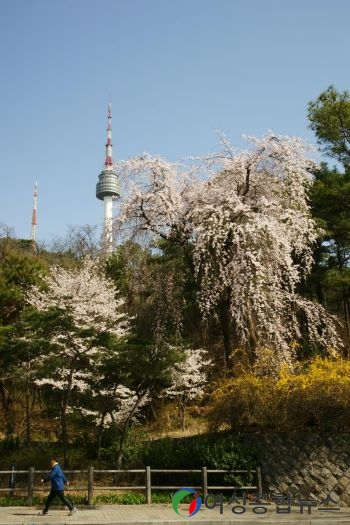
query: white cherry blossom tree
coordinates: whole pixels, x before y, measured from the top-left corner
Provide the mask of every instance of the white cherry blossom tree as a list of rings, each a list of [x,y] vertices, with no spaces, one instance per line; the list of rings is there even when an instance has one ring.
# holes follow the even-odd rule
[[[146,234],[155,238],[163,237],[192,247],[194,271],[199,288],[198,300],[203,317],[216,316],[222,321],[226,359],[234,347],[243,347],[248,354],[251,362],[258,360],[260,349],[268,347],[273,350],[272,368],[279,370],[284,363],[292,365],[294,344],[303,341],[325,351],[335,352],[340,346],[335,320],[318,304],[298,295],[298,288],[310,271],[312,263],[312,248],[317,236],[317,226],[311,215],[307,194],[312,181],[310,173],[316,166],[310,159],[310,147],[302,139],[277,136],[271,133],[260,139],[248,138],[248,150],[236,152],[226,138],[222,139],[222,151],[192,164],[176,165],[162,159],[145,156],[131,160],[118,167],[126,180],[130,181],[128,195],[122,204],[116,226],[118,233],[137,236]]]
[[[61,423],[64,451],[66,456],[68,439],[67,422],[67,414],[73,390],[82,392],[88,388],[89,381],[97,363],[107,351],[112,338],[124,337],[128,329],[128,321],[125,314],[120,311],[124,301],[119,298],[113,285],[101,272],[96,262],[88,258],[83,261],[81,266],[75,269],[67,269],[57,266],[52,267],[49,276],[44,278],[46,290],[33,286],[27,296],[27,302],[41,313],[41,331],[45,334],[49,344],[45,355],[41,358],[42,376],[36,383],[40,385],[48,385],[59,394]]]
[[[172,370],[172,385],[164,391],[165,396],[176,399],[177,400],[182,430],[185,430],[185,413],[186,405],[191,401],[202,396],[206,385],[208,381],[208,371],[212,363],[207,354],[206,350],[202,349],[194,349],[186,348],[184,351],[184,360],[175,364]]]

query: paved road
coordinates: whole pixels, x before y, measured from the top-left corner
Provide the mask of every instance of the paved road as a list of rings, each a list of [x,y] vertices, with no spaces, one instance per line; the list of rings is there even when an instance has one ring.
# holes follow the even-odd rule
[[[209,509],[203,506],[196,515],[190,518],[182,517],[176,514],[170,505],[103,505],[92,509],[84,508],[79,509],[74,516],[68,518],[68,512],[54,507],[47,516],[38,516],[39,509],[34,507],[0,507],[0,525],[124,525],[128,524],[143,525],[201,525],[260,525],[307,525],[331,525],[350,524],[350,508],[342,508],[338,511],[318,511],[313,508],[311,514],[307,514],[307,508],[302,515],[299,508],[292,506],[290,514],[278,515],[273,509],[269,509],[265,514],[255,514],[248,507],[245,513],[240,515],[234,514],[226,507],[221,515],[219,509]],[[182,508],[185,515],[187,506]]]

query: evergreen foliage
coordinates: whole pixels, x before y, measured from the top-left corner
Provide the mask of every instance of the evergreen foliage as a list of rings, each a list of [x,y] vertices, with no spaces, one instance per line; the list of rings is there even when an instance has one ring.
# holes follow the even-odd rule
[[[308,110],[308,116],[311,128],[315,133],[319,144],[324,146],[324,151],[331,157],[333,157],[345,165],[349,165],[350,161],[350,96],[348,90],[341,93],[333,86],[329,86],[328,89],[321,93],[317,99],[309,103]]]
[[[315,181],[311,189],[310,196],[313,214],[322,229],[314,253],[314,259],[315,263],[311,278],[308,282],[311,291],[320,303],[325,305],[327,309],[338,314],[343,321],[342,336],[346,346],[346,355],[349,356],[350,329],[350,278],[349,274],[350,222],[350,208],[349,204],[350,190],[350,97],[347,91],[339,93],[334,86],[330,86],[326,91],[322,92],[316,100],[309,103],[308,114],[310,126],[315,132],[318,143],[323,147],[323,151],[343,165],[343,172],[341,166],[330,168],[323,162],[320,169],[314,172]]]

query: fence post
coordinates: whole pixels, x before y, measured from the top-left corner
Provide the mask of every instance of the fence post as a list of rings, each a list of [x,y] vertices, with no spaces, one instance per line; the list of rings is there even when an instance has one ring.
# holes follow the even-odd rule
[[[94,467],[92,466],[91,465],[88,469],[88,505],[91,506],[93,505],[93,498],[94,478]]]
[[[14,496],[14,490],[16,486],[16,463],[14,460],[12,463],[11,469],[11,473],[9,483],[9,496]]]
[[[34,477],[35,469],[34,467],[30,467],[29,469],[28,476],[28,504],[31,505],[32,505],[33,501],[34,483]]]
[[[146,478],[146,502],[147,504],[151,504],[152,503],[151,490],[151,470],[150,466],[146,466],[145,472]]]
[[[208,494],[208,488],[207,471],[207,467],[202,467],[202,482],[203,498],[206,498]]]
[[[263,493],[262,484],[261,468],[259,467],[258,466],[256,470],[257,478],[257,482],[258,494],[262,495],[261,494]]]

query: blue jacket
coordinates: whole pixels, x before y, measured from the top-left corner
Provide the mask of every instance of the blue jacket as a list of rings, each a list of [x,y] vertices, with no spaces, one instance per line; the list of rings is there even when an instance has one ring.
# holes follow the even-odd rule
[[[62,491],[64,488],[65,483],[67,483],[67,480],[64,473],[62,469],[57,462],[52,468],[51,471],[45,479],[44,477],[44,481],[51,481],[51,486],[52,490]]]

